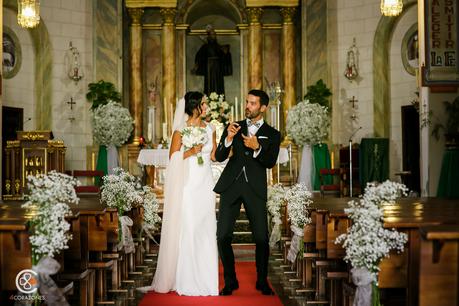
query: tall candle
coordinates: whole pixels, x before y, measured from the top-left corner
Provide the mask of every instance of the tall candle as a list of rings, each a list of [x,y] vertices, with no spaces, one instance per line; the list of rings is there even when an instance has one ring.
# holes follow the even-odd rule
[[[162,127],[162,132],[163,138],[165,141],[168,137],[167,136],[167,123],[165,122],[163,122]]]
[[[150,142],[151,142],[152,138],[152,124],[150,123],[148,123],[147,132],[147,141]]]
[[[241,111],[241,119],[242,121],[245,117],[245,108],[244,101],[242,98],[241,101],[240,105]]]
[[[235,113],[234,106],[231,106],[230,111],[231,117],[230,121],[234,122],[235,120]]]
[[[331,151],[331,168],[334,169],[334,151]]]
[[[238,113],[239,115],[238,110],[238,108],[237,97],[235,97],[234,107],[235,109],[235,116],[234,121],[237,121],[239,118]]]

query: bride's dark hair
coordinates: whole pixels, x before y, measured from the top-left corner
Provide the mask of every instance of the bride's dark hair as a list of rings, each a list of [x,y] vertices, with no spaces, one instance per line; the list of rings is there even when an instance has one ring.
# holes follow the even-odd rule
[[[202,93],[194,91],[190,91],[185,94],[185,113],[191,117],[193,116],[193,112],[195,108],[196,109],[201,113],[202,112],[201,107],[201,102],[203,95]]]

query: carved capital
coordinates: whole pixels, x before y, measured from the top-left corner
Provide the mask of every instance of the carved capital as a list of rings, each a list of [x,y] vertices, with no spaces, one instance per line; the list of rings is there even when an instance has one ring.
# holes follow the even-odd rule
[[[163,20],[163,24],[174,24],[177,11],[177,9],[173,8],[163,8],[159,10]]]
[[[263,13],[263,9],[259,7],[249,7],[251,8],[246,8],[247,16],[248,16],[249,24],[260,24],[260,21]]]
[[[131,25],[133,26],[137,26],[141,25],[142,18],[144,11],[143,9],[139,8],[128,8],[128,13],[131,18]]]
[[[283,18],[283,23],[285,24],[289,23],[293,23],[296,12],[296,7],[285,7],[280,9],[280,12]]]

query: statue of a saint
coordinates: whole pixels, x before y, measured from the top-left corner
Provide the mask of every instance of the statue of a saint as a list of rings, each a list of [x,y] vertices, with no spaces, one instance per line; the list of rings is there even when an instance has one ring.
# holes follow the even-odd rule
[[[222,45],[218,44],[215,31],[211,26],[206,26],[207,36],[207,41],[200,48],[195,57],[195,65],[192,71],[197,75],[201,75],[204,76],[204,93],[208,96],[211,92],[215,92],[218,94],[224,94],[224,76],[232,75],[232,62],[230,50],[230,45]]]

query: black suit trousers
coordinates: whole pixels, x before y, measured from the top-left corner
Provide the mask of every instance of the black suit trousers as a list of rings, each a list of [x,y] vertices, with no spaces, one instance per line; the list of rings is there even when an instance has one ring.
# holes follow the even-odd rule
[[[233,237],[233,233],[236,220],[239,215],[241,204],[243,204],[251,227],[253,239],[256,245],[256,257],[257,277],[260,282],[264,282],[267,278],[269,254],[269,245],[268,230],[266,201],[261,198],[254,192],[246,181],[242,173],[225,192],[221,193],[217,229],[217,239],[220,257],[224,268],[224,275],[225,285],[232,285],[236,280],[234,253],[231,245]]]

